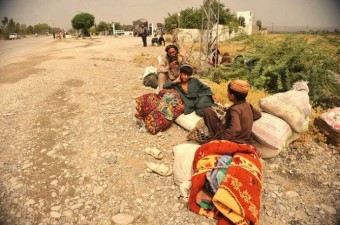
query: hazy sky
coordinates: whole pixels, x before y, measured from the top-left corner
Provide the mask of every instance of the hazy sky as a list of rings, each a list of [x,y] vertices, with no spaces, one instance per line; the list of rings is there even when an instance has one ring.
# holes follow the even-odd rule
[[[132,24],[132,21],[142,18],[146,18],[150,22],[164,22],[164,18],[168,16],[168,13],[177,13],[187,8],[199,8],[202,4],[204,0],[0,0],[0,15],[1,21],[5,15],[17,22],[28,25],[34,25],[38,23],[46,23],[54,27],[58,27],[66,29],[71,28],[71,20],[76,13],[87,12],[94,15],[96,23],[101,21],[110,22],[119,22],[122,24]],[[286,26],[334,27],[340,27],[340,0],[219,0],[234,13],[238,11],[251,11],[254,15],[256,20],[260,19],[263,25]]]

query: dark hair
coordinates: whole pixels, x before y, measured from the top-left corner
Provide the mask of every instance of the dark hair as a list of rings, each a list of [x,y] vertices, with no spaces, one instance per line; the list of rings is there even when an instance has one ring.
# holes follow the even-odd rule
[[[241,93],[236,91],[232,89],[231,88],[231,83],[229,83],[228,86],[228,92],[233,95],[235,96],[235,97],[238,101],[242,101],[245,100],[248,94],[249,93]]]
[[[190,76],[193,74],[193,68],[191,66],[187,65],[182,65],[180,69],[180,73],[182,73],[186,74]]]
[[[177,52],[178,54],[178,47],[175,45],[167,45],[165,49],[165,52],[168,53],[168,51],[172,48],[174,48]]]

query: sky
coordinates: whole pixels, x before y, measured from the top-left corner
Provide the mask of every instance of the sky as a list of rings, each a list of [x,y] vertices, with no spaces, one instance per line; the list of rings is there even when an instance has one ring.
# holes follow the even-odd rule
[[[121,24],[132,25],[132,21],[144,18],[150,22],[159,23],[163,23],[168,14],[178,13],[182,10],[189,8],[199,8],[204,1],[202,0],[0,0],[0,16],[1,20],[6,16],[21,24],[32,25],[39,23],[46,23],[51,26],[66,29],[71,28],[71,20],[77,13],[86,12],[94,15],[96,24],[102,21],[110,23],[117,22]],[[340,28],[340,0],[220,0],[220,2],[230,9],[233,14],[239,11],[251,11],[255,17],[254,20],[261,20],[263,26],[299,26],[322,27],[331,27]]]

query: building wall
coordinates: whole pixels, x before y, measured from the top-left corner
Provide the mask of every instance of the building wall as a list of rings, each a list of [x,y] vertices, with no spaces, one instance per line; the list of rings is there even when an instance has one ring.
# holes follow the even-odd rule
[[[243,28],[244,32],[248,34],[249,35],[251,35],[253,32],[253,27],[254,29],[253,23],[253,19],[254,15],[250,12],[252,11],[241,11],[236,13],[237,18],[241,17],[245,18],[245,28]]]
[[[201,30],[199,29],[179,29],[178,39],[183,42],[200,42],[201,34]],[[220,25],[219,24],[218,31],[218,40],[221,41],[226,41],[226,40],[230,39],[229,28],[228,26]],[[216,38],[215,37],[216,32],[213,31],[212,34],[212,38]],[[202,37],[206,37],[206,32],[204,32]]]

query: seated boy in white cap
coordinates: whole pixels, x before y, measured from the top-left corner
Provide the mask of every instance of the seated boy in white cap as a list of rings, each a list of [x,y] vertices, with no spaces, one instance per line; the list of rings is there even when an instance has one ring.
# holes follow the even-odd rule
[[[224,123],[218,118],[216,113],[210,108],[205,108],[204,111],[203,118],[205,123],[208,128],[212,140],[226,140],[231,141],[242,144],[245,143],[251,143],[252,139],[252,130],[253,122],[261,117],[261,114],[258,110],[254,109],[252,105],[246,102],[246,98],[250,89],[250,86],[248,82],[244,80],[235,80],[228,84],[228,91],[227,96],[230,101],[234,104],[227,109],[225,123]]]

